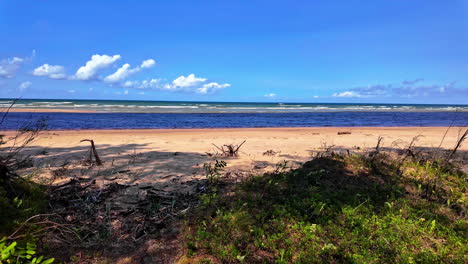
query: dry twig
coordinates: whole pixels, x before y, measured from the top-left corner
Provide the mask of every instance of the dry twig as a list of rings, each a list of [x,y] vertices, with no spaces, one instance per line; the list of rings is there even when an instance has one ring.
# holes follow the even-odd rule
[[[236,157],[238,156],[238,152],[241,147],[246,141],[245,139],[242,143],[236,145],[232,144],[225,144],[220,147],[214,144],[211,145],[215,146],[220,152],[221,150],[221,155],[228,157]]]

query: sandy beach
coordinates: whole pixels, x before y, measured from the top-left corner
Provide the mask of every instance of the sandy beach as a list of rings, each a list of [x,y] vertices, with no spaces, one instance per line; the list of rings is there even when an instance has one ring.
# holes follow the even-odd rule
[[[443,127],[407,127],[403,128],[393,127],[377,128],[357,127],[349,128],[329,127],[331,128],[256,128],[234,129],[170,129],[148,130],[92,130],[70,131],[48,131],[30,145],[27,151],[35,156],[35,163],[42,168],[38,174],[45,179],[52,179],[58,183],[67,179],[58,177],[54,171],[64,167],[70,171],[67,175],[85,177],[92,177],[104,181],[111,179],[126,184],[153,184],[165,183],[165,188],[183,188],[183,183],[204,176],[203,164],[218,159],[224,160],[228,163],[227,169],[235,177],[274,169],[276,164],[285,160],[292,166],[308,160],[315,153],[329,147],[335,150],[346,149],[358,152],[374,148],[379,136],[383,137],[382,147],[386,148],[405,149],[415,136],[420,136],[414,145],[426,148],[438,148],[447,128]],[[99,154],[104,162],[103,166],[89,168],[80,165],[89,149],[89,142],[79,142],[83,139],[94,139]],[[240,150],[239,157],[230,158],[217,156],[218,149],[212,144],[219,146],[226,144],[237,144],[246,141]],[[448,149],[454,146],[462,128],[453,127],[448,131],[441,148]],[[1,133],[10,138],[14,133],[10,131]],[[468,150],[468,145],[460,147],[461,152]],[[265,154],[270,149],[274,155]],[[338,135],[339,132],[348,132],[344,134]],[[168,185],[168,178],[173,184]]]

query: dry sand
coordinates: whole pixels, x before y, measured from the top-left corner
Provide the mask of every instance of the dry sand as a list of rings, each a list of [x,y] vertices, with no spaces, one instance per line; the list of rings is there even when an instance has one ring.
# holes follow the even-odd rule
[[[331,146],[335,149],[346,148],[357,152],[375,147],[378,136],[384,137],[382,147],[405,149],[414,136],[421,135],[415,145],[420,147],[437,148],[447,129],[442,127],[368,128],[364,127],[342,128],[335,127],[331,128],[256,128],[234,129],[168,129],[146,130],[111,130],[49,131],[31,144],[27,151],[35,156],[36,165],[43,168],[35,172],[45,179],[55,178],[55,184],[68,179],[55,171],[62,167],[66,169],[65,176],[92,177],[103,182],[111,180],[124,184],[160,185],[167,189],[178,189],[191,180],[203,178],[203,164],[218,159],[224,159],[228,164],[227,171],[231,171],[232,177],[240,177],[249,173],[260,173],[265,170],[272,170],[279,161],[288,160],[293,167],[309,159],[315,152]],[[97,150],[104,162],[104,166],[89,168],[79,164],[88,151],[89,142],[79,143],[83,139],[94,139]],[[235,158],[214,157],[209,155],[217,152],[213,145],[236,144],[247,140],[240,150],[239,157]],[[450,129],[441,148],[453,148],[461,130],[467,129],[454,127]],[[263,155],[266,150],[272,150],[278,154],[272,156]],[[468,143],[461,147],[460,153],[467,153]],[[351,134],[338,135],[337,132],[350,132]],[[12,137],[13,132],[0,133]]]

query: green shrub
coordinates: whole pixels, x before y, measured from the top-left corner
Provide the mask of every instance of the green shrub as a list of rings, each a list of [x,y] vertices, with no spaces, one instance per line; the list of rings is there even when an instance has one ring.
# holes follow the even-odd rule
[[[302,168],[290,171],[279,169],[272,173],[253,177],[236,186],[225,195],[220,192],[188,222],[185,233],[190,257],[208,256],[222,263],[432,263],[468,263],[468,248],[467,233],[468,222],[465,217],[467,183],[465,174],[440,168],[435,165],[410,161],[402,164],[385,155],[374,156],[370,158],[358,155],[344,156],[333,155],[314,159],[304,164]],[[418,184],[421,177],[438,179],[433,195],[427,195],[424,189],[418,191]]]
[[[25,263],[38,264],[50,264],[54,262],[54,258],[46,259],[42,256],[37,256],[36,248],[37,248],[35,243],[28,242],[22,243],[25,245],[22,245],[16,241],[8,242],[5,237],[0,240],[0,263],[14,263],[21,264]]]

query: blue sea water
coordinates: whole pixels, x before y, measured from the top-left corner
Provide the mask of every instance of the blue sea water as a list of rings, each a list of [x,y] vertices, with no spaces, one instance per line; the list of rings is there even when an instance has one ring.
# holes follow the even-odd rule
[[[45,119],[49,129],[63,130],[76,129],[138,129],[161,128],[231,128],[254,127],[320,127],[335,126],[339,127],[356,126],[367,126],[371,127],[388,126],[468,126],[468,112],[460,112],[456,113],[450,112],[323,112],[319,113],[9,113],[5,121],[0,126],[0,130],[7,130],[16,129],[40,119]]]
[[[39,109],[28,113],[13,112],[9,113],[0,125],[0,130],[8,130],[17,129],[41,119],[45,120],[49,129],[63,130],[76,129],[139,129],[162,128],[231,128],[254,127],[290,127],[367,126],[371,127],[388,126],[468,126],[468,105],[409,105],[387,104],[308,104],[249,103],[175,102],[117,101],[78,100],[19,100],[14,107]],[[40,109],[58,109],[94,111],[89,113],[72,113],[40,112]],[[0,100],[0,107],[6,108],[12,101],[7,99]]]

